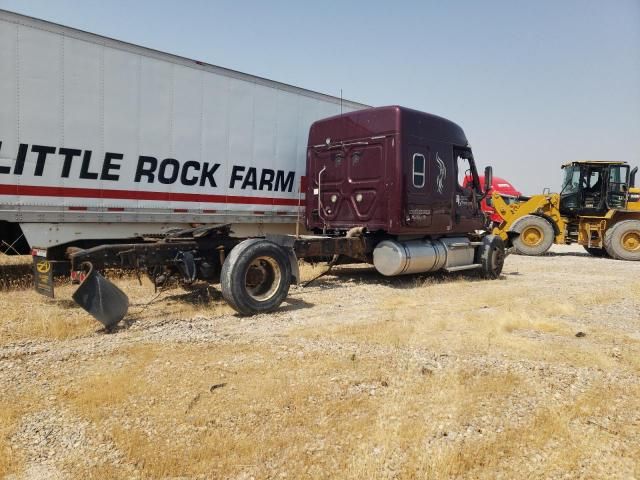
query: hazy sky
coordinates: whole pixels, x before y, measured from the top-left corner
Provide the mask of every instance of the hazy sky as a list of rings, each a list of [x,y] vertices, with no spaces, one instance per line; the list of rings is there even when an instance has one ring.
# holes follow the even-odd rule
[[[640,165],[640,0],[434,1],[299,1],[129,0],[0,0],[0,8],[6,9],[172,53],[334,95],[344,92],[344,97],[372,105],[398,104],[444,116],[461,125],[472,145],[480,169],[491,163],[496,174],[507,178],[527,194],[548,186],[557,191],[560,183],[559,166],[566,161],[582,159],[616,159]]]

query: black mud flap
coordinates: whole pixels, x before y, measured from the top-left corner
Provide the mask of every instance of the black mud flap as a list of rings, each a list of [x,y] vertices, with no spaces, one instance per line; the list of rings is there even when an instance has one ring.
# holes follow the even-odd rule
[[[108,329],[113,327],[127,314],[129,303],[127,295],[115,285],[107,280],[98,272],[93,269],[92,263],[86,262],[82,266],[88,270],[85,278],[72,296],[73,300],[100,322]]]

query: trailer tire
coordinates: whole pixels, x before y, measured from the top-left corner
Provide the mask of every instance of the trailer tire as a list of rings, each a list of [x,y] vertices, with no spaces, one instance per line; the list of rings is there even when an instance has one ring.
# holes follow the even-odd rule
[[[585,246],[583,246],[586,252],[595,257],[604,258],[610,257],[609,256],[609,255],[605,248],[596,248]]]
[[[505,257],[505,247],[504,242],[498,235],[489,235],[484,238],[482,244],[478,249],[476,262],[482,264],[481,271],[483,277],[489,279],[495,279],[499,278],[503,268]]]
[[[274,243],[263,239],[249,239],[240,243],[233,248],[223,264],[221,272],[221,288],[223,297],[237,312],[243,315],[249,315],[270,312],[278,308],[288,295],[291,279],[291,268],[287,252]]]
[[[548,251],[554,241],[555,236],[553,226],[544,218],[534,215],[528,215],[523,217],[514,225],[513,230],[519,233],[517,237],[513,239],[513,245],[517,253],[530,256],[536,256],[541,255]]]
[[[604,241],[604,245],[607,252],[612,258],[623,260],[636,261],[640,261],[640,220],[624,220],[615,224],[605,232]]]

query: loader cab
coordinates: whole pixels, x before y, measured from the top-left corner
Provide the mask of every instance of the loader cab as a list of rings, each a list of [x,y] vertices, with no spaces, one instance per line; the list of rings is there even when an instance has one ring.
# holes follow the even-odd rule
[[[573,162],[563,165],[564,178],[560,195],[560,210],[563,215],[601,215],[612,209],[625,209],[626,205],[630,179],[629,165],[624,162],[594,162]]]

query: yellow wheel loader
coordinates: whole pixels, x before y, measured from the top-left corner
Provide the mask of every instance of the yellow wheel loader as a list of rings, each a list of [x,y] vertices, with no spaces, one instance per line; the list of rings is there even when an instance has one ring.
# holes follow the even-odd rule
[[[627,162],[595,161],[576,161],[563,165],[564,179],[560,193],[545,193],[528,197],[520,197],[517,201],[509,203],[498,193],[494,192],[491,197],[492,205],[503,221],[494,227],[493,233],[500,236],[507,244],[513,246],[517,252],[526,255],[540,255],[546,252],[553,243],[562,244],[578,243],[594,256],[640,261],[640,188],[635,188],[635,178],[638,168],[631,170]]]

